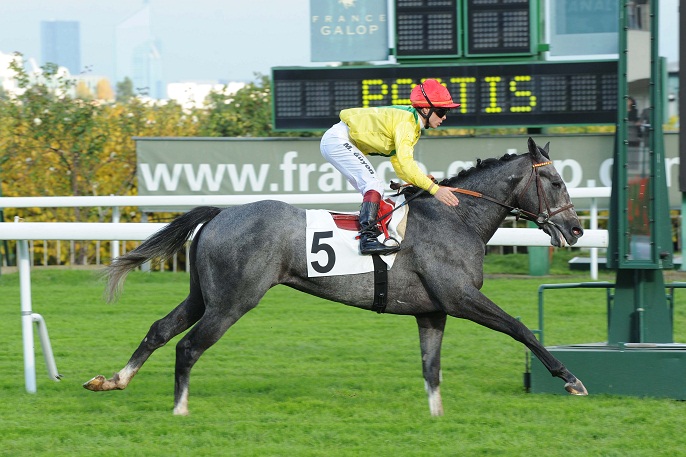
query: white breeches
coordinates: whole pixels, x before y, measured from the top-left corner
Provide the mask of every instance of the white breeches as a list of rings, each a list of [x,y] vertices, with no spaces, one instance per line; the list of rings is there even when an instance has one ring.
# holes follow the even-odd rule
[[[320,149],[323,157],[333,165],[338,171],[342,173],[353,186],[363,195],[370,191],[377,191],[383,198],[384,188],[384,184],[378,177],[376,171],[365,155],[356,147],[350,139],[348,126],[343,122],[339,122],[324,133],[320,145]]]

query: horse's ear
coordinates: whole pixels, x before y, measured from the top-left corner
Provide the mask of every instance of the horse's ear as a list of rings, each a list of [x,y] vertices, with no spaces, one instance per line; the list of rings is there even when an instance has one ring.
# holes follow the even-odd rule
[[[529,154],[531,154],[531,158],[533,159],[534,163],[542,162],[546,161],[542,159],[542,155],[540,149],[536,143],[533,138],[529,137],[529,143],[528,141],[529,149]]]
[[[548,141],[543,148],[542,150],[542,154],[549,160],[550,160],[549,151],[549,147],[550,143]]]
[[[529,136],[528,143],[528,149],[533,161],[537,163],[543,162],[549,159],[548,155],[549,143],[546,144],[544,148],[538,147],[534,140]]]
[[[529,153],[534,154],[537,148],[537,146],[533,138],[529,137],[528,140],[528,147]]]

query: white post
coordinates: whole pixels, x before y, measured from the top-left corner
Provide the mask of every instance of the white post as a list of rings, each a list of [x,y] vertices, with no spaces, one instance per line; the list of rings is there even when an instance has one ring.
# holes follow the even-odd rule
[[[40,314],[34,313],[32,315],[32,319],[35,324],[38,331],[45,362],[49,377],[55,381],[59,382],[62,376],[58,373],[47,329],[47,326],[43,318]]]
[[[590,248],[590,269],[591,279],[596,280],[598,279],[598,248]],[[598,211],[597,198],[591,198],[590,211],[590,228],[594,230],[598,228]],[[587,187],[595,187],[595,180],[587,180]]]
[[[189,273],[190,271],[190,244],[192,243],[186,243],[185,249],[186,259],[185,269],[186,273]]]
[[[141,265],[141,271],[146,272],[150,272],[151,270],[151,263],[152,262],[148,261]],[[148,219],[147,214],[146,212],[142,212],[141,217],[141,222],[144,223],[148,223]]]
[[[119,240],[111,240],[111,261],[118,257],[119,257]],[[119,207],[115,206],[112,213],[112,223],[120,223],[120,211]]]
[[[598,248],[590,248],[590,259],[591,277],[594,281],[598,279]],[[594,230],[598,228],[598,216],[597,199],[592,197],[591,202],[591,215],[590,228]]]
[[[36,393],[36,387],[35,356],[33,329],[33,321],[31,299],[30,270],[28,244],[26,240],[17,240],[17,259],[20,282],[21,312],[22,318],[22,330],[24,355],[25,381],[26,391],[29,393]],[[18,222],[18,218],[15,218],[15,222]]]

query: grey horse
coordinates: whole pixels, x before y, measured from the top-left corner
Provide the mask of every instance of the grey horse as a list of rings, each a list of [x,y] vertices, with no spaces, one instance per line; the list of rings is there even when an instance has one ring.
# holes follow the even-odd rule
[[[550,160],[547,143],[542,149],[529,137],[528,153],[478,161],[477,166],[443,182],[462,194],[459,207],[447,207],[428,195],[419,195],[410,202],[405,238],[393,266],[388,273],[387,313],[415,316],[418,323],[423,372],[431,415],[443,415],[440,391],[440,351],[447,316],[467,319],[510,336],[528,347],[554,376],[562,379],[568,392],[575,395],[588,395],[585,387],[566,367],[543,347],[529,329],[481,293],[485,247],[506,216],[513,211],[536,222],[551,238],[551,244],[558,247],[575,244],[583,232],[563,181]],[[306,261],[305,210],[281,202],[267,200],[231,208],[198,207],[177,218],[126,255],[116,258],[105,272],[108,277],[107,291],[110,301],[116,297],[128,272],[153,258],[168,258],[193,237],[190,253],[190,291],[188,296],[165,317],[155,322],[124,368],[108,379],[100,374],[84,384],[85,389],[96,391],[124,389],[154,351],[185,330],[192,328],[176,345],[174,415],[188,415],[190,370],[205,351],[220,339],[237,320],[256,306],[270,287],[282,284],[315,296],[364,309],[372,309],[374,273],[359,274],[352,282],[348,276],[308,277]]]

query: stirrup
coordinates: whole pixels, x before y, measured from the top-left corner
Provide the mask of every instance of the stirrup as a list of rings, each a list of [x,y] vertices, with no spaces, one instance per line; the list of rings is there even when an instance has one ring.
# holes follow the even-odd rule
[[[375,254],[380,255],[387,255],[395,253],[400,251],[401,247],[399,244],[390,246],[380,242],[373,238],[369,238],[365,239],[361,238],[360,241],[360,253],[363,255],[371,255]]]

